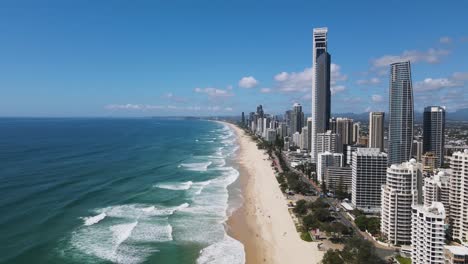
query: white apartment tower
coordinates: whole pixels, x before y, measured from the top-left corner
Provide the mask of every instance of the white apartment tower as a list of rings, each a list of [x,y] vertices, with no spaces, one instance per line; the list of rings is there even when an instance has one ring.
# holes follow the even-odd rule
[[[411,241],[412,255],[411,259],[413,264],[444,264],[445,227],[445,221],[446,213],[443,204],[439,202],[435,202],[430,206],[414,205],[412,208],[412,218]]]
[[[338,134],[333,133],[329,130],[326,132],[317,134],[316,139],[316,148],[317,154],[320,153],[326,152],[326,151],[334,153],[341,153],[343,152],[341,140],[341,136]]]
[[[428,207],[432,205],[433,202],[441,202],[444,206],[447,217],[449,214],[450,202],[449,198],[450,192],[450,174],[451,174],[450,170],[439,171],[436,175],[431,176],[424,179],[423,195],[424,199],[424,206]]]
[[[370,112],[369,115],[369,135],[368,146],[371,148],[379,148],[381,152],[382,151],[384,150],[384,123],[385,113],[383,112]]]
[[[318,154],[316,141],[317,139],[317,134],[326,132],[329,128],[329,123],[331,107],[330,75],[330,70],[331,60],[330,55],[327,51],[327,38],[328,28],[315,28],[313,31],[313,50],[312,69],[313,73],[312,78],[312,120],[311,143],[311,161],[315,163],[317,159],[317,154]]]
[[[368,212],[379,212],[381,204],[381,187],[386,183],[387,154],[382,152],[376,148],[357,148],[355,152],[352,153],[352,160],[351,164],[352,170],[352,203],[355,208]]]
[[[324,181],[325,179],[326,168],[332,166],[342,167],[343,165],[343,154],[341,153],[333,153],[326,151],[328,152],[319,153],[318,155],[317,168],[317,180],[320,182]]]
[[[411,227],[412,205],[420,204],[420,200],[422,185],[422,164],[418,163],[413,158],[409,162],[405,162],[401,164],[394,164],[387,169],[386,184],[382,187],[381,200],[382,198],[381,213],[381,232],[387,239],[391,243],[395,245],[402,244],[411,244]]]
[[[457,239],[465,245],[468,245],[468,149],[466,149],[462,152],[455,152],[452,156],[450,162],[450,168],[452,169],[452,173],[450,179],[450,222],[453,234],[452,235],[453,239]]]

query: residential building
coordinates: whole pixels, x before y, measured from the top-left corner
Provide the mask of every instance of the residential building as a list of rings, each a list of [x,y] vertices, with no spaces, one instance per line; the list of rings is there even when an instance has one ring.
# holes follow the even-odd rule
[[[351,167],[331,166],[330,166],[325,169],[325,181],[327,188],[331,191],[336,192],[336,190],[340,188],[344,191],[348,193],[351,193],[352,180],[352,171]]]
[[[301,133],[301,149],[308,149],[309,141],[309,136],[308,138],[309,133],[308,131],[308,127],[303,127]]]
[[[312,72],[313,70],[312,79],[312,123],[311,158],[312,162],[316,162],[318,153],[317,148],[317,134],[326,132],[329,128],[329,122],[331,107],[331,92],[330,87],[331,65],[331,57],[327,50],[327,36],[328,28],[315,28],[313,31],[313,53]]]
[[[453,234],[452,233],[453,240],[458,240],[465,245],[468,245],[468,148],[462,152],[455,152],[452,156],[450,162],[451,173],[450,180],[450,222]]]
[[[411,69],[409,61],[404,61],[402,62],[392,63],[390,71],[389,108],[389,139],[388,161],[389,165],[394,164],[400,164],[409,160],[412,153],[413,131],[414,105],[413,107],[413,92],[411,76]]]
[[[387,154],[382,152],[377,148],[357,148],[355,152],[352,153],[352,201],[353,206],[366,212],[376,213],[380,211],[381,203],[381,187],[386,183]]]
[[[445,108],[438,106],[429,106],[424,109],[423,136],[423,152],[432,152],[436,158],[436,162],[435,167],[437,168],[441,167],[444,163],[444,154],[445,132]]]
[[[276,139],[276,130],[271,128],[268,128],[266,131],[266,138],[265,136],[266,141],[271,142],[269,143],[273,143]]]
[[[343,154],[341,153],[333,153],[326,151],[328,152],[319,153],[318,155],[317,168],[317,180],[320,182],[324,181],[326,168],[330,166],[343,166]]]
[[[445,227],[445,223],[446,213],[443,204],[435,201],[431,206],[413,205],[412,210],[411,246],[412,251],[411,256],[412,264],[444,264]]]
[[[312,118],[310,117],[308,118],[307,119],[307,125],[308,139],[307,141],[308,143],[307,149],[310,153],[311,149],[312,132]]]
[[[462,246],[447,246],[447,244],[444,248],[444,256],[445,264],[468,264],[468,247]]]
[[[446,215],[449,215],[450,202],[449,198],[450,194],[450,170],[443,170],[445,171],[440,171],[436,174],[432,176],[424,178],[423,196],[424,198],[424,206],[428,207],[434,202],[442,202],[445,209]]]
[[[423,142],[419,140],[413,140],[413,145],[412,150],[413,152],[412,157],[416,159],[419,163],[420,162],[422,161],[423,149]]]
[[[353,143],[353,119],[346,118],[342,118],[338,117],[337,119],[336,117],[336,134],[340,134],[342,143],[344,145],[349,145]]]
[[[322,133],[317,134],[316,151],[318,151],[318,153],[326,152],[326,151],[334,153],[343,153],[342,149],[341,138],[339,134],[332,133],[329,129],[329,131]]]
[[[379,148],[380,151],[384,151],[384,129],[385,131],[384,125],[385,113],[383,112],[370,112],[369,115],[369,129],[368,146],[371,148]]]
[[[436,163],[437,159],[435,155],[431,152],[427,152],[421,157],[421,161],[424,167],[424,171],[432,173],[436,167]]]
[[[358,122],[353,124],[353,129],[352,140],[351,144],[355,144],[359,141],[360,135],[360,123]]]
[[[412,205],[420,204],[422,201],[422,165],[412,158],[409,162],[405,162],[401,164],[393,164],[387,169],[386,184],[382,186],[381,201],[381,232],[388,242],[397,245],[406,245],[411,243],[411,225]]]

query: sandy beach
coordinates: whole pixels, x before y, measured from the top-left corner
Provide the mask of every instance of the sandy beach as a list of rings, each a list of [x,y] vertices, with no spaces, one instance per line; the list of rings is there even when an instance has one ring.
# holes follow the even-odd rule
[[[258,149],[256,145],[245,132],[233,125],[228,125],[236,131],[240,148],[237,159],[240,165],[240,179],[244,202],[243,206],[231,215],[227,223],[227,230],[230,235],[244,244],[247,264],[262,263],[319,263],[325,253],[317,250],[317,243],[303,241],[297,232],[293,221],[287,207],[287,202],[280,189],[274,175],[274,171],[271,167],[271,162],[263,151]]]

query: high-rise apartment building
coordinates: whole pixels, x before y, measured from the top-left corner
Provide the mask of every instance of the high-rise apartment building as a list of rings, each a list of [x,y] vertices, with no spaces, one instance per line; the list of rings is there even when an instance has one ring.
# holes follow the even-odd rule
[[[310,153],[311,149],[311,143],[312,135],[311,137],[312,133],[312,119],[310,116],[308,119],[307,117],[307,122],[306,126],[307,124],[308,140],[308,144],[307,148]]]
[[[413,264],[444,264],[445,227],[445,221],[446,213],[443,204],[435,201],[431,206],[413,205],[412,210],[411,250],[411,259]]]
[[[419,140],[413,140],[413,145],[412,150],[413,152],[412,157],[416,159],[419,163],[422,159],[423,151],[423,142]]]
[[[342,144],[345,145],[351,145],[353,140],[353,119],[346,118],[342,118],[338,117],[337,119],[336,117],[336,133],[341,135]]]
[[[444,206],[446,215],[449,215],[450,209],[449,211],[450,205],[450,178],[451,170],[448,169],[443,171],[439,171],[438,174],[428,177],[427,176],[424,180],[423,194],[424,200],[424,206],[429,207],[434,202],[441,202]]]
[[[360,137],[360,123],[358,122],[353,124],[353,125],[352,142],[350,143],[355,144],[359,141]]]
[[[441,167],[444,163],[444,153],[445,131],[445,108],[438,106],[429,106],[424,109],[423,134],[423,152],[432,152],[436,158],[436,168]]]
[[[381,207],[381,232],[388,242],[395,245],[411,243],[411,227],[412,205],[420,204],[422,201],[422,187],[423,183],[422,176],[422,165],[414,159],[409,160],[411,161],[400,164],[394,164],[387,169],[386,184],[382,186]]]
[[[329,128],[329,122],[331,107],[330,75],[331,57],[327,50],[327,38],[328,28],[315,28],[313,31],[313,63],[312,71],[313,69],[312,84],[312,111],[311,156],[311,160],[315,163],[317,159],[317,134],[326,132]]]
[[[413,121],[414,117],[413,94],[410,61],[404,61],[391,64],[390,74],[389,105],[389,128],[388,159],[389,165],[394,164],[400,164],[407,161],[411,158],[413,138]]]
[[[307,150],[309,142],[310,141],[308,137],[309,133],[308,134],[308,129],[307,127],[303,127],[301,133],[301,149],[305,149]]]
[[[326,187],[331,191],[335,191],[341,188],[341,190],[347,192],[347,193],[351,193],[352,178],[352,171],[351,167],[329,166],[325,169],[325,177]]]
[[[301,133],[302,128],[304,125],[304,120],[303,122],[304,117],[303,110],[302,112],[302,107],[299,103],[295,103],[293,106],[293,110],[291,114],[291,123],[292,133],[298,132]]]
[[[450,222],[453,234],[452,235],[453,239],[457,239],[465,245],[468,246],[468,148],[462,152],[455,152],[452,156],[450,162],[451,173],[450,180]]]
[[[326,151],[334,153],[341,153],[343,152],[341,140],[341,136],[338,134],[333,133],[329,130],[328,132],[322,133],[317,134],[316,149],[319,153],[326,152]]]
[[[352,203],[354,207],[367,212],[379,212],[381,204],[381,187],[386,181],[387,154],[382,152],[377,148],[358,148],[352,154]]]
[[[380,151],[384,151],[384,123],[385,113],[383,112],[370,112],[369,115],[369,129],[368,146],[371,148],[379,148]]]
[[[330,166],[337,166],[342,167],[343,165],[343,154],[341,153],[333,153],[326,151],[328,152],[319,153],[318,155],[317,168],[317,179],[320,183],[321,182],[325,179],[325,176],[326,168]]]

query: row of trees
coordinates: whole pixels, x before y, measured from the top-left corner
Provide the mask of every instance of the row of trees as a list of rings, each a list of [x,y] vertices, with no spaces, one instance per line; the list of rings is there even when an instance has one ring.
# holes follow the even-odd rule
[[[378,257],[373,246],[371,242],[357,238],[358,237],[353,237],[347,241],[343,250],[330,250],[326,252],[322,261],[323,264],[359,264],[363,263],[370,264],[385,264],[386,262]]]
[[[340,222],[336,220],[334,216],[330,212],[329,208],[329,204],[325,202],[322,198],[320,198],[313,202],[306,202],[305,200],[301,200],[297,201],[296,205],[293,211],[301,220],[302,224],[302,230],[299,230],[303,233],[306,233],[311,230],[317,228],[330,234],[334,237],[331,238],[337,241],[341,240],[343,236],[349,236],[353,234],[352,230]]]

